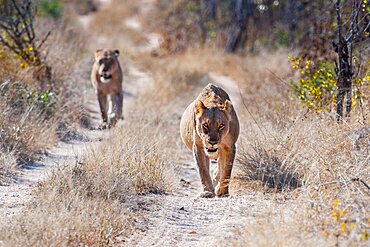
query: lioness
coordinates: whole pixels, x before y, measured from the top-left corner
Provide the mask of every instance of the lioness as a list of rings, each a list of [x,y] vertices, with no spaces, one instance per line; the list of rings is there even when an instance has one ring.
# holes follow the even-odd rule
[[[122,84],[123,76],[121,68],[118,60],[119,52],[118,50],[100,49],[95,52],[95,61],[92,70],[91,76],[91,80],[92,84],[96,91],[98,99],[102,117],[103,123],[101,127],[104,128],[114,126],[119,119],[122,119],[122,113],[123,97]],[[113,110],[113,114],[108,118],[108,96],[109,94]]]
[[[197,99],[187,107],[181,119],[180,128],[181,137],[184,143],[189,149],[193,151],[199,170],[203,191],[200,195],[201,197],[210,198],[215,196],[222,197],[229,195],[229,185],[236,149],[235,144],[239,135],[239,121],[228,94],[221,88],[212,84],[208,84],[201,92]],[[212,181],[209,170],[210,159],[217,159],[218,166]]]

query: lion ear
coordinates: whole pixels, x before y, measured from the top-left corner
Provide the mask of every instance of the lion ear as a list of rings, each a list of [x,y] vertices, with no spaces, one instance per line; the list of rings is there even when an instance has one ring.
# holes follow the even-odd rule
[[[223,110],[228,113],[229,113],[233,110],[233,106],[231,102],[229,100],[225,100],[223,107],[222,105],[222,110]]]
[[[114,53],[116,57],[118,57],[120,53],[118,49],[117,49],[113,51],[115,52]]]
[[[101,49],[99,49],[95,51],[95,59],[97,59],[98,55],[104,50]]]
[[[206,108],[202,101],[198,100],[196,100],[195,105],[195,113],[197,116],[202,115],[204,111]]]

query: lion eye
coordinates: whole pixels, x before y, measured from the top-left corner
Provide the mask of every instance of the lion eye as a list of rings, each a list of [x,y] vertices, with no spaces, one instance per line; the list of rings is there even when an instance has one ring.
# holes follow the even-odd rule
[[[219,126],[219,130],[220,130],[224,129],[225,125],[224,124],[220,124]]]
[[[208,129],[208,125],[209,124],[205,123],[202,125],[204,129]]]

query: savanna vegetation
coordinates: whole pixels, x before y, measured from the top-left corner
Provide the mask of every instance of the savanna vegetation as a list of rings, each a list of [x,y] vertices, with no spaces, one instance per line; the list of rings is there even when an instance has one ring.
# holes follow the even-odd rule
[[[85,85],[77,83],[80,75],[75,72],[76,63],[82,59],[81,51],[84,37],[79,34],[78,28],[72,26],[73,21],[69,15],[63,14],[68,12],[67,8],[73,8],[68,3],[63,7],[59,1],[2,1],[0,8],[0,88],[1,95],[0,102],[1,108],[0,127],[1,131],[0,136],[1,161],[0,166],[0,183],[5,183],[18,168],[39,159],[44,152],[60,140],[64,140],[81,124],[88,124],[81,96]]]
[[[203,0],[111,1],[102,7],[102,1],[0,1],[0,108],[0,183],[7,183],[22,166],[40,158],[45,151],[60,141],[67,140],[82,127],[91,127],[92,117],[87,113],[85,96],[92,93],[88,84],[92,55],[97,46],[119,48],[125,75],[124,86],[126,91],[123,123],[110,131],[100,144],[88,147],[84,155],[60,166],[34,190],[34,201],[25,211],[0,228],[0,246],[17,246],[124,245],[129,236],[142,230],[143,222],[151,225],[150,204],[161,205],[168,195],[177,195],[184,181],[181,171],[193,158],[181,143],[178,128],[182,112],[203,86],[223,77],[241,122],[241,131],[231,185],[231,201],[250,194],[257,195],[256,200],[269,201],[269,205],[258,209],[260,213],[247,219],[244,226],[234,231],[232,241],[220,239],[219,244],[227,246],[365,246],[369,244],[370,224],[370,108],[369,104],[370,90],[370,4],[365,0],[326,1],[260,0]],[[86,30],[78,24],[81,14],[92,16]],[[160,46],[146,50],[153,40],[153,33],[159,34]],[[18,13],[14,6],[26,4]],[[27,18],[20,17],[22,11],[27,11]]]

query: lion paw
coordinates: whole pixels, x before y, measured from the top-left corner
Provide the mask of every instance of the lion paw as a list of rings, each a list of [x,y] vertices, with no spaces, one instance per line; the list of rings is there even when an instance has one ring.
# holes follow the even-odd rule
[[[215,196],[216,195],[212,192],[208,191],[203,191],[205,192],[200,193],[199,197],[204,198],[214,198]]]
[[[105,122],[104,122],[98,126],[99,131],[100,130],[104,130],[107,129],[111,127],[110,124],[109,124]]]
[[[222,187],[218,184],[215,189],[216,191],[216,196],[219,197],[228,197],[229,195],[229,191],[228,187]]]
[[[223,193],[217,193],[217,197],[221,198],[224,197],[229,197],[229,193],[227,192]]]

